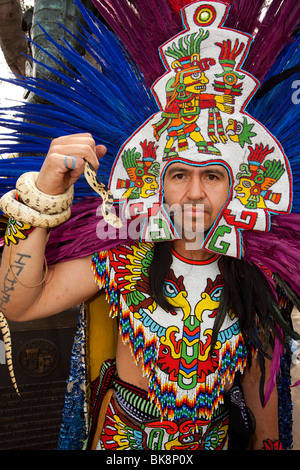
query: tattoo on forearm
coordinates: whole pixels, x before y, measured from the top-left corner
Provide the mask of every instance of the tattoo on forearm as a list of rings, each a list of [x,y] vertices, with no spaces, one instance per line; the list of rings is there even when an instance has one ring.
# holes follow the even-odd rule
[[[2,303],[5,303],[9,302],[11,294],[14,290],[14,285],[16,282],[16,280],[14,279],[10,279],[10,274],[11,276],[10,270],[6,273],[3,284],[3,288],[1,292],[1,297]]]
[[[26,260],[30,259],[32,256],[22,253],[17,253],[13,262],[9,269],[8,269],[3,281],[3,285],[0,294],[0,310],[5,311],[6,309],[5,305],[10,301],[11,295],[14,290],[15,286],[17,282],[17,278],[22,272],[26,265]],[[13,273],[12,271],[13,268]]]
[[[20,253],[16,253],[16,258],[11,266],[11,268],[16,276],[19,276],[23,269],[24,269],[25,265],[26,258],[29,259],[31,258],[31,255],[24,254]]]

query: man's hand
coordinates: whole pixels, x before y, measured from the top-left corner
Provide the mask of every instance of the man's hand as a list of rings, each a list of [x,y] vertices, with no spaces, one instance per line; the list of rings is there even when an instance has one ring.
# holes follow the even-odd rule
[[[106,147],[102,145],[96,146],[93,137],[88,133],[83,133],[59,137],[53,140],[50,146],[48,153],[38,176],[36,183],[37,188],[45,194],[53,195],[62,194],[77,181],[84,171],[85,162],[88,161],[94,168],[97,171],[99,164],[98,160],[104,156],[106,152]],[[73,160],[71,156],[75,157],[75,166],[73,169]]]

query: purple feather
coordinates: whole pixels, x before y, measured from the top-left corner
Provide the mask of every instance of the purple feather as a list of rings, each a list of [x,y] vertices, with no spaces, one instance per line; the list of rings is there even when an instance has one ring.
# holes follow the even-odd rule
[[[300,214],[285,214],[272,217],[271,232],[263,232],[245,231],[243,234],[244,259],[251,263],[256,265],[264,274],[272,289],[273,293],[276,299],[275,284],[272,283],[272,278],[267,274],[266,270],[279,274],[294,290],[299,295],[300,293]],[[265,404],[267,403],[275,386],[280,368],[280,364],[283,352],[283,346],[277,337],[276,337],[271,366],[270,375],[265,392]],[[277,327],[278,334],[282,339],[282,331]]]
[[[243,258],[249,262],[254,264],[260,268],[265,267],[273,273],[279,274],[292,288],[300,296],[300,214],[291,213],[273,216],[272,219],[271,229],[269,232],[247,231],[243,231],[243,244],[244,254]]]
[[[259,27],[253,43],[243,67],[247,71],[251,72],[258,80],[262,81],[274,63],[276,58],[285,46],[293,40],[292,35],[299,23],[300,19],[300,3],[293,0],[273,0],[264,18],[262,23]],[[256,3],[247,1],[248,4]],[[237,2],[240,4],[245,2]]]
[[[78,203],[73,205],[71,217],[67,222],[51,230],[49,240],[46,249],[46,258],[49,265],[59,262],[79,258],[90,255],[97,251],[104,251],[114,247],[121,243],[125,243],[134,240],[128,236],[126,224],[119,230],[108,225],[104,220],[99,210],[102,200],[98,197],[89,197]],[[115,208],[116,215],[118,212],[118,205]]]
[[[225,23],[226,27],[227,27],[253,35],[255,31],[259,26],[259,18],[262,12],[262,9],[265,3],[265,0],[233,0],[229,2],[231,5],[228,17]]]
[[[264,406],[266,406],[275,387],[278,375],[279,375],[282,355],[283,355],[283,346],[279,339],[276,336],[272,359],[270,367],[270,375],[266,386],[264,398]],[[283,339],[283,334],[281,329],[277,328],[278,335]]]

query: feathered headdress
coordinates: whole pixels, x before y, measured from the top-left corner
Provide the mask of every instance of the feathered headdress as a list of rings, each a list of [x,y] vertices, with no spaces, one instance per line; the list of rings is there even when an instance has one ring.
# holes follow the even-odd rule
[[[167,213],[162,212],[159,219],[155,207],[162,207],[164,202],[164,188],[163,175],[170,164],[179,161],[190,164],[203,166],[215,164],[223,166],[228,173],[230,184],[230,193],[227,201],[217,219],[204,240],[202,249],[238,258],[242,256],[242,232],[246,230],[265,231],[269,229],[270,213],[283,213],[290,212],[292,201],[292,183],[289,163],[279,144],[261,124],[244,111],[246,106],[258,85],[254,78],[243,71],[242,66],[252,39],[249,35],[224,27],[224,21],[227,15],[228,5],[217,1],[192,3],[183,9],[184,30],[162,45],[159,52],[166,68],[165,74],[155,82],[152,89],[160,110],[148,119],[123,145],[115,161],[110,180],[110,188],[117,201],[127,200],[122,205],[122,212],[128,220],[132,214],[147,215],[141,236],[145,241],[172,240],[175,229]],[[140,152],[144,141],[156,146],[157,178],[151,187],[144,181],[141,187],[145,190],[135,195],[133,199],[118,184],[119,178],[125,178],[127,169],[124,165],[124,156],[134,151]],[[159,235],[159,227],[164,227]]]

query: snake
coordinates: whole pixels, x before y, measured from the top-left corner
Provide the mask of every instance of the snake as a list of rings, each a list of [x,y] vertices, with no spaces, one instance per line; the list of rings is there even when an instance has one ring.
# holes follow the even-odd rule
[[[27,172],[20,176],[16,183],[16,189],[10,191],[2,196],[0,200],[0,209],[8,216],[23,223],[26,223],[36,227],[49,228],[55,227],[63,223],[71,217],[71,206],[74,195],[74,187],[73,185],[62,194],[56,195],[48,195],[39,191],[35,183],[39,172]],[[90,163],[85,160],[84,173],[85,179],[89,185],[102,199],[102,203],[101,207],[103,218],[108,224],[118,228],[122,228],[122,221],[112,210],[114,200],[113,195],[109,188],[97,178],[96,171]]]
[[[112,192],[108,188],[104,183],[100,182],[98,178],[95,170],[89,162],[85,162],[84,175],[87,181],[90,186],[95,192],[101,196],[102,200],[102,204],[101,208],[103,217],[106,222],[116,228],[122,228],[122,222],[120,218],[114,214],[111,210],[114,200]]]

